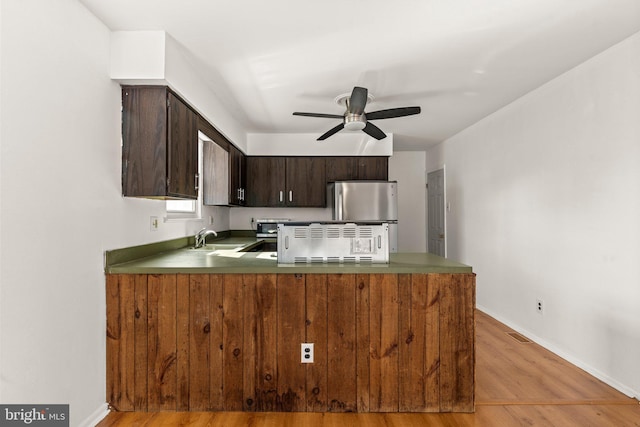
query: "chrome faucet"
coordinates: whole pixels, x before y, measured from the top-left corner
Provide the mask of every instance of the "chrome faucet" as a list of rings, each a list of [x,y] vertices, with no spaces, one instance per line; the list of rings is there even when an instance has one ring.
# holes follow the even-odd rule
[[[216,236],[217,236],[217,234],[214,230],[203,228],[195,235],[195,243],[194,248],[199,248],[203,247],[206,243],[206,238],[207,236],[212,234]]]

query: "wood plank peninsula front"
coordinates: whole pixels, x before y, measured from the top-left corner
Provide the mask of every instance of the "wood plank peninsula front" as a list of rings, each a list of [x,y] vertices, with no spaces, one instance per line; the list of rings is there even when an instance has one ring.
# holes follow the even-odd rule
[[[387,412],[474,412],[474,338],[475,275],[471,273],[385,274],[107,274],[107,400],[118,411],[242,411]],[[301,364],[301,343],[314,343],[314,364]]]

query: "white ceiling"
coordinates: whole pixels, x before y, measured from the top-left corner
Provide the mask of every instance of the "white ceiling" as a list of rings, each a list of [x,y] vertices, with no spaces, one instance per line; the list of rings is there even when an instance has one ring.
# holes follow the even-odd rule
[[[291,116],[293,111],[342,114],[344,110],[333,102],[336,96],[352,90],[355,85],[367,87],[375,98],[365,111],[416,105],[423,107],[420,115],[374,122],[385,132],[393,133],[396,149],[420,149],[444,140],[532,90],[640,30],[640,0],[319,0],[315,1],[287,0],[222,1],[218,0],[79,0],[112,30],[164,30],[181,44],[213,90],[247,132],[266,133],[323,133],[340,122],[334,119]]]

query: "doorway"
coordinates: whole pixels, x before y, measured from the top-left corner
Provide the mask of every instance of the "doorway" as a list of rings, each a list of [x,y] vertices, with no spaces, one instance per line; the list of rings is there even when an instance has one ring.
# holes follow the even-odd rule
[[[427,232],[428,252],[434,254],[444,257],[446,256],[445,211],[445,177],[444,168],[427,173],[427,198],[428,204],[427,217]]]

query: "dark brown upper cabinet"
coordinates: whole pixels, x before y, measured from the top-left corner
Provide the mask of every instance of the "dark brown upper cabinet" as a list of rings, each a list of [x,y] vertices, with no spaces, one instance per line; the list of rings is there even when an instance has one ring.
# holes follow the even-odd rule
[[[123,148],[122,187],[124,196],[169,199],[197,199],[198,193],[198,115],[182,100],[166,87],[122,86],[122,136]]]
[[[350,157],[326,157],[326,182],[332,182],[346,180],[388,180],[388,157],[358,157],[352,156]]]
[[[358,180],[388,180],[388,157],[358,157]]]
[[[255,207],[324,207],[326,203],[326,191],[325,158],[321,157],[274,157],[248,156],[247,161],[247,205]]]
[[[231,205],[237,205],[241,206],[246,205],[246,168],[246,156],[238,149],[234,145],[229,145],[229,180],[230,184],[229,189],[229,200]]]
[[[326,163],[325,159],[320,157],[288,157],[286,160],[286,192],[285,197],[287,206],[298,207],[322,207],[326,206],[326,192],[327,192],[325,171]]]
[[[254,207],[270,207],[285,206],[284,201],[285,181],[286,177],[285,173],[286,161],[286,157],[255,157],[249,156],[246,161],[247,165],[247,205]]]

